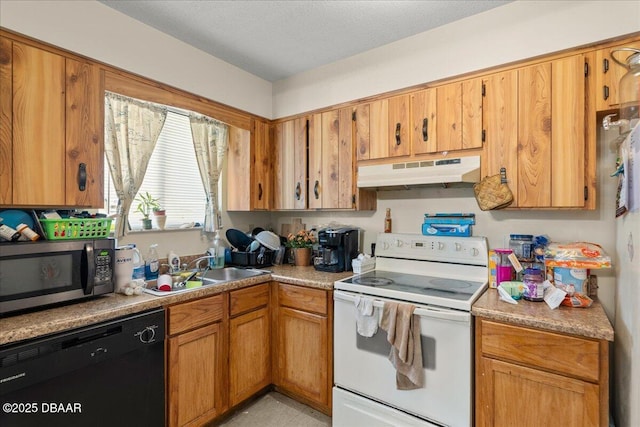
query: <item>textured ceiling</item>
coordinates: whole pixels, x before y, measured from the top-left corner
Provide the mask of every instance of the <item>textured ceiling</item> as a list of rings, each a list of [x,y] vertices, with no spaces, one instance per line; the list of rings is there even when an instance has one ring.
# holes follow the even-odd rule
[[[506,4],[511,1],[452,0],[338,1],[317,0],[313,1],[219,1],[99,0],[103,4],[266,80],[274,81],[378,47],[415,34]]]

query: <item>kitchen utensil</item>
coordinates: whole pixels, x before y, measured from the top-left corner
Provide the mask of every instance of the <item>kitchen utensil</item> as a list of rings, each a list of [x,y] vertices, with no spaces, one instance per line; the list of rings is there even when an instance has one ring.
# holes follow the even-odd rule
[[[267,248],[275,251],[279,249],[280,245],[280,240],[279,236],[272,232],[268,231],[262,231],[256,235],[256,240],[261,244]]]
[[[233,247],[240,251],[246,251],[248,246],[253,242],[253,238],[249,236],[245,233],[240,230],[231,228],[225,232],[228,241]]]
[[[260,247],[260,242],[256,240],[253,240],[249,246],[248,250],[249,252],[253,252],[259,249]]]

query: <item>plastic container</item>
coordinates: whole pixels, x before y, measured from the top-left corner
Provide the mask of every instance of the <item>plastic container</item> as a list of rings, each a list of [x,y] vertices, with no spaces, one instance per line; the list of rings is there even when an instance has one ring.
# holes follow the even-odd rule
[[[533,235],[515,234],[510,235],[509,247],[513,252],[518,260],[531,261],[534,259],[533,246]]]
[[[152,280],[157,280],[159,273],[159,258],[157,250],[157,244],[152,244],[149,248],[145,261],[145,278],[147,281]]]
[[[504,281],[510,281],[514,280],[514,269],[508,257],[514,252],[510,249],[495,249],[496,259],[496,286],[500,286],[500,283]]]
[[[181,263],[179,258],[177,254],[176,254],[172,251],[170,251],[168,257],[168,263],[170,267],[171,271],[169,272],[174,273],[179,272]]]
[[[524,287],[523,298],[527,300],[536,302],[540,302],[544,300],[544,287],[543,289],[544,274],[542,270],[535,268],[530,268],[524,270],[523,283]]]
[[[38,234],[30,228],[26,225],[26,224],[22,223],[17,226],[17,231],[25,238],[32,241],[37,241],[40,237],[40,235]]]

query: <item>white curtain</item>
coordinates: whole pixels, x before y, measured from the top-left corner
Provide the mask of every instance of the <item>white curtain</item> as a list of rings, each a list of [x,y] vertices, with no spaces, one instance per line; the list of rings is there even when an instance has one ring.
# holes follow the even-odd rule
[[[203,233],[214,233],[219,227],[218,184],[228,146],[228,125],[206,116],[190,114],[190,120],[195,153],[200,173],[206,196],[206,203]]]
[[[119,199],[118,205],[115,234],[116,239],[128,234],[128,212],[143,181],[147,166],[166,118],[167,111],[166,107],[123,96],[106,91],[105,102],[105,153],[116,192]]]

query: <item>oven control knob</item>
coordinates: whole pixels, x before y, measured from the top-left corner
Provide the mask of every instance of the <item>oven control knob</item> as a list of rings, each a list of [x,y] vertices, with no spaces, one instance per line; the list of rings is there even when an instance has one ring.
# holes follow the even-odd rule
[[[445,248],[445,244],[442,242],[438,242],[438,250],[444,250]]]
[[[478,256],[479,254],[479,250],[476,248],[472,248],[471,251],[472,256]]]
[[[462,250],[462,246],[461,244],[456,242],[455,245],[455,249],[456,251],[460,251]]]
[[[401,240],[397,239],[394,241],[394,245],[399,248],[400,247],[402,247],[403,243]]]

